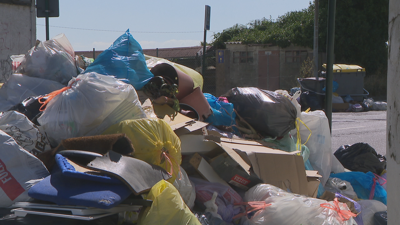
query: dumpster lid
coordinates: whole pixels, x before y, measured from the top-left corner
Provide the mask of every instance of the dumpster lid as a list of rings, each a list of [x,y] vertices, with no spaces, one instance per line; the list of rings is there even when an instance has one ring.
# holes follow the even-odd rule
[[[361,68],[363,67],[357,65],[339,64],[333,64],[333,71],[334,73],[339,72],[365,72],[365,68]],[[326,64],[322,64],[323,68],[326,69]]]

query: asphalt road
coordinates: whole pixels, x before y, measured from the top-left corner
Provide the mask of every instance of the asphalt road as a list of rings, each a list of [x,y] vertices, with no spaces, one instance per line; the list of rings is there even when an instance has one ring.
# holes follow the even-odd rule
[[[366,112],[352,112],[336,113],[332,113],[332,151],[335,152],[340,146],[345,145],[351,145],[360,142],[368,143],[372,147],[376,150],[378,154],[386,155],[386,111],[370,111]]]

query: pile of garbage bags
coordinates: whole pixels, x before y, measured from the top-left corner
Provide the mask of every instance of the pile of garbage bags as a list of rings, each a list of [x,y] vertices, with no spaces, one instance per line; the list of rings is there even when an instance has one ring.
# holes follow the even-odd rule
[[[298,100],[301,94],[300,90],[290,94],[284,90],[264,90],[254,87],[235,87],[220,96],[202,92],[203,81],[201,75],[189,68],[160,58],[144,55],[140,45],[127,30],[105,51],[95,61],[76,56],[65,35],[61,34],[48,41],[40,42],[24,55],[17,57],[19,65],[0,89],[0,136],[3,140],[0,149],[0,207],[13,209],[1,219],[28,216],[34,211],[42,216],[65,217],[78,220],[94,220],[118,213],[118,223],[137,224],[200,224],[204,225],[261,224],[372,224],[375,214],[386,211],[385,162],[369,145],[345,146],[332,155],[328,119],[322,110],[304,111]],[[369,160],[357,160],[360,155]],[[73,207],[80,207],[79,214]],[[55,211],[47,212],[48,207]]]

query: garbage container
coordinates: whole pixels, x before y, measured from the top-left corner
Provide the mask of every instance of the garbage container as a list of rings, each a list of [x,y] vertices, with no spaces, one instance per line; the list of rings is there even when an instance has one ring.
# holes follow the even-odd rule
[[[362,101],[364,97],[368,96],[368,92],[364,88],[364,78],[366,74],[365,68],[357,65],[337,64],[333,64],[333,81],[336,81],[338,84],[338,88],[336,92],[338,95],[343,96],[349,95],[356,101]],[[326,64],[321,65],[326,69]]]

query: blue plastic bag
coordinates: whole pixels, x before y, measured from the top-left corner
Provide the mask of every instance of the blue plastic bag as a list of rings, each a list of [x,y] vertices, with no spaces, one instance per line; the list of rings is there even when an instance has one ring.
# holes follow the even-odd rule
[[[339,178],[342,180],[349,181],[357,195],[358,198],[363,199],[369,199],[370,193],[373,187],[374,183],[376,183],[375,186],[374,196],[373,199],[376,200],[380,201],[386,205],[387,203],[387,194],[386,190],[382,187],[378,181],[374,182],[375,175],[371,172],[363,173],[365,172],[342,172],[344,173],[331,174],[330,178],[331,177],[334,177]]]
[[[208,93],[204,93],[204,95],[208,102],[213,112],[205,121],[215,126],[228,126],[228,127],[236,124],[235,120],[236,116],[236,114],[234,111],[234,107],[232,103],[228,103],[221,101],[220,101],[214,96]]]
[[[133,85],[136,90],[139,90],[154,76],[147,67],[146,61],[140,44],[133,38],[128,29],[125,33],[118,38],[110,47],[99,55],[94,61],[83,73],[94,72],[105,75],[110,75],[129,84]]]

